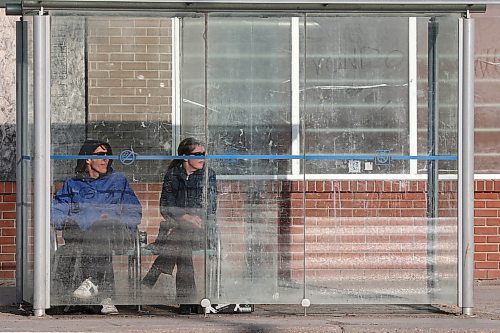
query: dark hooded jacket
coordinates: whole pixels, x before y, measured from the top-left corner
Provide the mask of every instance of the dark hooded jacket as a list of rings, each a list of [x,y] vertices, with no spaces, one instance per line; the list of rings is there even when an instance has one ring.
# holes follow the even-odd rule
[[[160,199],[160,213],[166,219],[172,218],[177,221],[185,214],[194,214],[199,216],[203,219],[207,218],[210,219],[215,217],[217,206],[216,174],[210,167],[208,170],[207,202],[204,203],[205,169],[197,170],[187,177],[182,164],[169,169],[166,173],[164,177]]]
[[[63,229],[64,221],[69,218],[77,223],[81,230],[86,230],[96,222],[102,220],[118,220],[127,225],[134,233],[141,221],[142,211],[140,202],[123,174],[115,171],[110,167],[112,160],[109,160],[108,171],[96,179],[90,178],[85,170],[85,159],[78,159],[74,177],[66,181],[61,189],[56,193],[52,203],[51,220],[56,229]],[[80,150],[79,155],[91,155],[96,148],[100,146],[106,147],[110,155],[112,154],[111,148],[108,143],[96,140],[86,140]]]

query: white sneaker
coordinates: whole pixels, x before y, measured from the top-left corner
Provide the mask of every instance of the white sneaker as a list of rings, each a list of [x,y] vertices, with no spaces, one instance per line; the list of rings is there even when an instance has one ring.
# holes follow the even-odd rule
[[[80,299],[88,299],[98,294],[98,288],[89,278],[82,282],[82,284],[73,292],[73,296]]]
[[[102,308],[100,312],[105,315],[112,314],[118,314],[118,310],[117,309],[110,298],[106,298],[101,302]]]

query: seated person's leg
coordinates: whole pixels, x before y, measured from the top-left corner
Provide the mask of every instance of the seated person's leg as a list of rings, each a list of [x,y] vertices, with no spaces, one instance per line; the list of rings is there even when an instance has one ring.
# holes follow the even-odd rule
[[[99,299],[113,296],[114,292],[114,273],[112,263],[112,256],[104,254],[96,255],[93,250],[92,253],[86,252],[82,253],[81,265],[82,267],[82,275],[85,279],[80,286],[74,292],[74,296],[81,299],[87,299],[99,295]]]
[[[182,234],[177,231],[176,230],[166,226],[167,222],[163,220],[162,224],[165,225],[160,228],[159,234],[155,243],[155,250],[158,255],[147,274],[145,276],[143,280],[143,284],[148,287],[153,287],[156,283],[161,273],[171,275],[178,259],[177,259],[180,254],[180,249],[186,241],[182,238]],[[164,231],[168,229],[168,237],[167,235],[167,231]]]
[[[86,278],[82,278],[82,267],[81,263],[82,253],[82,245],[85,240],[85,234],[74,220],[67,218],[64,222],[62,230],[62,237],[64,241],[64,245],[60,246],[56,251],[53,262],[53,268],[54,270],[52,279],[53,285],[53,289],[52,293],[58,293],[64,298],[63,294],[69,296],[81,283]]]
[[[67,243],[58,248],[55,254],[51,264],[52,273],[51,278],[52,282],[51,289],[51,294],[58,299],[66,299],[71,296],[71,294],[80,284],[83,281],[81,269],[81,250],[79,246],[72,243]]]
[[[100,221],[94,224],[90,229],[85,232],[85,242],[82,247],[82,269],[84,280],[80,286],[73,293],[76,298],[87,299],[96,296],[102,307],[101,313],[109,314],[118,312],[111,299],[114,295],[114,273],[112,261],[112,241],[114,234],[109,229],[107,224]]]
[[[192,256],[192,252],[191,248],[186,247],[181,253],[178,257],[177,262],[176,287],[176,298],[179,303],[197,303],[196,294],[197,296],[196,288],[193,263]]]
[[[156,258],[147,274],[145,276],[142,281],[143,284],[148,287],[153,287],[156,283],[161,273],[167,274],[171,275],[174,267],[176,259],[174,256],[166,255],[161,255]]]

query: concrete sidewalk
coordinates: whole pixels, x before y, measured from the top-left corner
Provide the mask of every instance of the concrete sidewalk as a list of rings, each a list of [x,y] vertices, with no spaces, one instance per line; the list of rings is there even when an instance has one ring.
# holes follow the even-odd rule
[[[14,288],[0,288],[0,327],[0,332],[184,332],[338,332],[500,332],[500,280],[492,283],[478,283],[475,288],[475,300],[474,315],[470,317],[462,316],[458,307],[437,305],[430,306],[420,305],[351,305],[311,306],[306,317],[301,306],[265,305],[256,305],[254,313],[228,314],[211,314],[206,318],[202,315],[181,316],[176,314],[175,308],[163,306],[144,306],[144,312],[139,313],[132,307],[119,307],[120,315],[110,316],[79,314],[49,315],[42,317],[33,317],[29,308],[24,309],[14,305],[15,299]]]

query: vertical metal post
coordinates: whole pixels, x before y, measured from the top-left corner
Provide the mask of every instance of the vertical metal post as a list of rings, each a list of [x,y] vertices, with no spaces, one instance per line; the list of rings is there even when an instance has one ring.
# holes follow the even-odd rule
[[[300,140],[300,82],[300,25],[299,17],[292,17],[291,20],[290,44],[291,58],[290,78],[291,100],[291,121],[292,129],[291,127],[292,138],[291,149],[292,155],[299,155],[301,143]],[[301,159],[291,159],[292,169],[292,175],[299,175],[300,171]]]
[[[408,81],[408,102],[409,124],[409,152],[411,156],[418,156],[418,151],[418,93],[417,80],[418,78],[417,69],[418,71],[417,48],[418,41],[417,36],[417,17],[408,17],[408,52],[409,56]],[[410,174],[413,175],[418,175],[418,160],[409,160]]]
[[[462,184],[462,254],[462,296],[461,303],[463,315],[472,315],[473,301],[474,259],[474,21],[467,13],[467,17],[463,21],[463,89],[462,102],[463,106],[462,127],[461,168]]]
[[[49,88],[47,84],[48,75],[47,56],[47,52],[48,16],[43,16],[43,9],[39,16],[34,16],[33,35],[34,90],[34,206],[34,277],[33,300],[33,308],[35,316],[44,316],[47,305],[47,297],[46,297],[48,278],[47,271],[47,260],[48,256],[47,245],[47,232],[48,224],[46,219],[47,199],[46,187],[47,165],[49,147],[46,147],[46,123],[48,120],[48,96],[47,92]]]
[[[27,61],[27,22],[17,20],[16,25],[16,300],[17,304],[21,304],[24,298],[23,291],[24,270],[25,264],[24,260],[25,224],[25,208],[26,182],[23,156],[25,152],[26,135],[27,129],[27,105],[26,101],[27,97],[27,70],[28,66]]]
[[[428,157],[438,156],[439,134],[438,83],[438,65],[437,42],[439,24],[433,16],[428,24]],[[431,297],[436,286],[435,271],[436,267],[436,255],[435,251],[436,245],[436,220],[438,216],[438,161],[430,158],[427,163],[428,174],[427,185],[427,218],[428,222],[427,241],[427,271],[428,277],[427,286]]]
[[[307,110],[306,106],[308,105],[307,94],[307,89],[306,91],[308,74],[306,65],[308,60],[308,25],[307,27],[308,19],[307,13],[305,13],[303,17],[303,30],[304,28],[303,43],[304,52],[303,59],[303,89],[302,112],[299,111],[301,128],[301,144],[303,151],[303,157],[302,161],[303,165],[302,192],[302,203],[303,233],[303,245],[302,243],[303,259],[302,265],[303,271],[303,297],[301,303],[304,311],[304,315],[307,315],[307,309],[310,305],[310,299],[307,298],[308,294],[307,284],[308,270],[306,263],[307,257],[307,229],[308,225],[306,219],[306,210],[307,204],[306,200],[307,178],[307,161],[305,157],[308,152],[306,150],[306,130],[305,123],[303,116]]]
[[[205,148],[210,154],[209,141],[209,132],[208,124],[209,126],[208,115],[208,67],[209,37],[209,18],[208,14],[204,14],[204,31],[203,35],[204,51],[204,131],[203,129],[204,135]],[[204,255],[203,259],[204,265],[204,285],[205,289],[204,292],[205,298],[211,298],[207,291],[209,288],[209,282],[207,278],[207,233],[208,223],[205,223],[204,233],[205,233]],[[205,160],[204,177],[204,188],[203,192],[204,196],[203,200],[205,209],[205,221],[207,221],[208,216],[208,212],[207,208],[208,200],[209,179],[208,174],[209,169],[207,164],[208,160]]]
[[[184,18],[174,17],[172,20],[172,78],[172,109],[173,107],[172,116],[172,155],[177,155],[177,148],[181,140],[182,113],[181,112],[182,101],[181,78],[181,71],[182,35],[182,28],[181,21]]]

